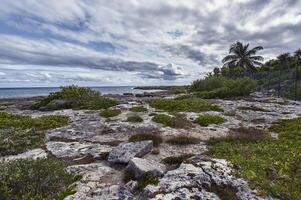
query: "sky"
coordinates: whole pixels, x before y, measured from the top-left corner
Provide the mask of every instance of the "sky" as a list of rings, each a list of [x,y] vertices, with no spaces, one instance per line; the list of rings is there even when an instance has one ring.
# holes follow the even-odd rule
[[[228,53],[229,46],[236,41],[247,43],[252,47],[260,45],[265,49],[259,53],[267,60],[274,58],[278,54],[286,52],[292,52],[301,47],[301,0],[108,0],[3,0],[0,5],[0,87],[36,87],[55,86],[75,84],[85,86],[95,86],[178,85],[189,84],[194,80],[202,77],[216,67],[222,67],[221,59]]]

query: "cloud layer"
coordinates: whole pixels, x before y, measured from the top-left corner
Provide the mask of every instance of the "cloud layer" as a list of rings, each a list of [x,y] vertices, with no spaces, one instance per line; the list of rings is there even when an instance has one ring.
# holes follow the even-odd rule
[[[279,53],[290,51],[300,48],[301,40],[301,0],[214,0],[210,1],[188,0],[133,0],[123,1],[113,0],[109,1],[101,0],[66,0],[62,1],[50,0],[46,1],[28,0],[12,0],[0,2],[0,87],[13,86],[54,86],[74,83],[84,85],[146,85],[169,84],[186,84],[217,66],[221,65],[220,60],[226,54],[229,45],[238,40],[251,43],[251,46],[260,45],[265,47],[263,54],[266,59],[272,58]]]

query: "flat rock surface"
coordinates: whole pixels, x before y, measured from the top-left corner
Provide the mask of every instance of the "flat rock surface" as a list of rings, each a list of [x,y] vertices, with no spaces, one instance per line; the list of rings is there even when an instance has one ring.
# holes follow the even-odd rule
[[[141,157],[148,153],[152,150],[153,146],[153,142],[151,141],[142,141],[140,142],[133,142],[122,144],[112,150],[109,155],[108,160],[109,162],[116,163],[128,163],[132,158],[137,157]]]
[[[100,157],[104,154],[108,154],[112,149],[113,147],[108,145],[104,145],[91,143],[73,142],[47,142],[46,145],[47,150],[53,154],[55,156],[59,158],[74,158],[83,156],[87,155],[91,155],[95,158]]]

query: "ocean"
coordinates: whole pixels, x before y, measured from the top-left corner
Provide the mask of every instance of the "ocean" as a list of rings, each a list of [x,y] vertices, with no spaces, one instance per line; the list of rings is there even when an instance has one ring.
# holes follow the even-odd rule
[[[0,88],[0,98],[24,97],[41,96],[47,96],[50,92],[54,92],[59,91],[59,87],[32,87],[30,88]],[[131,93],[136,93],[134,94],[146,92],[145,91],[145,90],[134,89],[134,86],[108,86],[104,87],[90,87],[93,89],[99,91],[103,94],[116,94]],[[148,92],[154,91],[152,90],[148,90]]]

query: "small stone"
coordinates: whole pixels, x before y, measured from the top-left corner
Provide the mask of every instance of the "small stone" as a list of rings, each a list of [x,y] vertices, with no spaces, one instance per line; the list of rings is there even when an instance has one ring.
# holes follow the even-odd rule
[[[109,162],[116,163],[128,163],[132,158],[137,157],[141,157],[152,151],[153,145],[153,143],[150,139],[149,141],[131,142],[129,143],[121,144],[112,150],[109,155],[108,160]]]
[[[138,158],[133,158],[129,163],[127,167],[127,169],[135,174],[135,178],[139,178],[140,177],[146,173],[148,173],[154,176],[161,176],[165,173],[166,169],[165,165],[162,164],[154,161]]]

